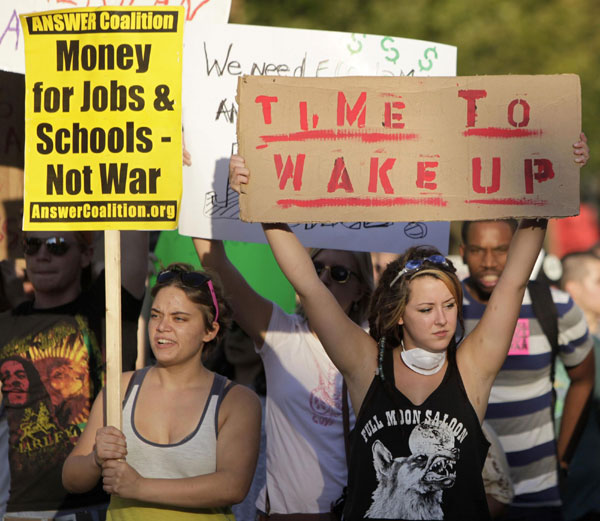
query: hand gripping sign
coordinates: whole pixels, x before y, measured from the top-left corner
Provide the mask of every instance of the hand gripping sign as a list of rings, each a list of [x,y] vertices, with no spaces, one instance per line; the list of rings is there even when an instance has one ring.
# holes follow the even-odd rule
[[[322,222],[355,220],[376,221],[435,221],[530,216],[569,216],[579,213],[579,170],[573,161],[572,144],[578,140],[581,124],[579,77],[573,75],[548,76],[493,76],[442,78],[289,78],[241,77],[238,86],[239,111],[238,136],[240,151],[253,175],[240,200],[241,218],[251,222]]]

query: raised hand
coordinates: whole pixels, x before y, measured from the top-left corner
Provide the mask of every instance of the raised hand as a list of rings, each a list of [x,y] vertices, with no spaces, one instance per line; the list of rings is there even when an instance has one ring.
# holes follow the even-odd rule
[[[229,183],[231,188],[239,194],[243,185],[247,184],[249,180],[250,172],[246,166],[244,158],[238,155],[232,155],[230,159],[229,168]]]
[[[580,135],[580,141],[573,144],[574,161],[581,167],[585,166],[590,156],[590,152],[589,147],[587,143],[587,138],[583,132]]]

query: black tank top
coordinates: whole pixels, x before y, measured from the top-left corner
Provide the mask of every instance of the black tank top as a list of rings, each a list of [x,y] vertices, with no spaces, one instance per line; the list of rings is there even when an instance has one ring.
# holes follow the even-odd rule
[[[351,435],[352,442],[347,496],[344,512],[344,520],[372,519],[477,521],[490,519],[481,474],[489,444],[483,433],[477,416],[468,398],[456,363],[455,354],[449,352],[447,369],[442,382],[420,406],[416,406],[397,389],[394,382],[392,350],[386,350],[383,363],[383,377],[376,375],[367,393]]]

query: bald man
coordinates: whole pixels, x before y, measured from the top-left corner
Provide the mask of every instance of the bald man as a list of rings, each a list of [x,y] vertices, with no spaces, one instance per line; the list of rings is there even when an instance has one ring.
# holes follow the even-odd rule
[[[591,333],[597,336],[600,335],[600,257],[591,252],[577,252],[566,255],[562,260],[563,268],[563,275],[561,279],[561,286],[563,290],[568,292],[584,313]]]

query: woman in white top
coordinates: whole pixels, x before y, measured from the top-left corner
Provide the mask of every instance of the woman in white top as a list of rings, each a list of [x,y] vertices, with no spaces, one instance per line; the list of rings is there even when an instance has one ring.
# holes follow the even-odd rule
[[[232,304],[235,320],[254,341],[255,346],[263,361],[267,383],[267,392],[265,424],[267,444],[267,482],[257,501],[258,510],[267,514],[302,514],[304,519],[329,519],[331,504],[340,497],[347,480],[347,467],[343,423],[342,376],[327,355],[301,310],[296,314],[287,314],[279,306],[256,293],[227,257],[221,241],[193,240],[203,266],[218,272]],[[373,285],[372,266],[369,253],[318,249],[311,252],[313,265],[322,281],[347,315],[357,324],[364,326]],[[353,423],[353,412],[347,404],[349,423]]]

